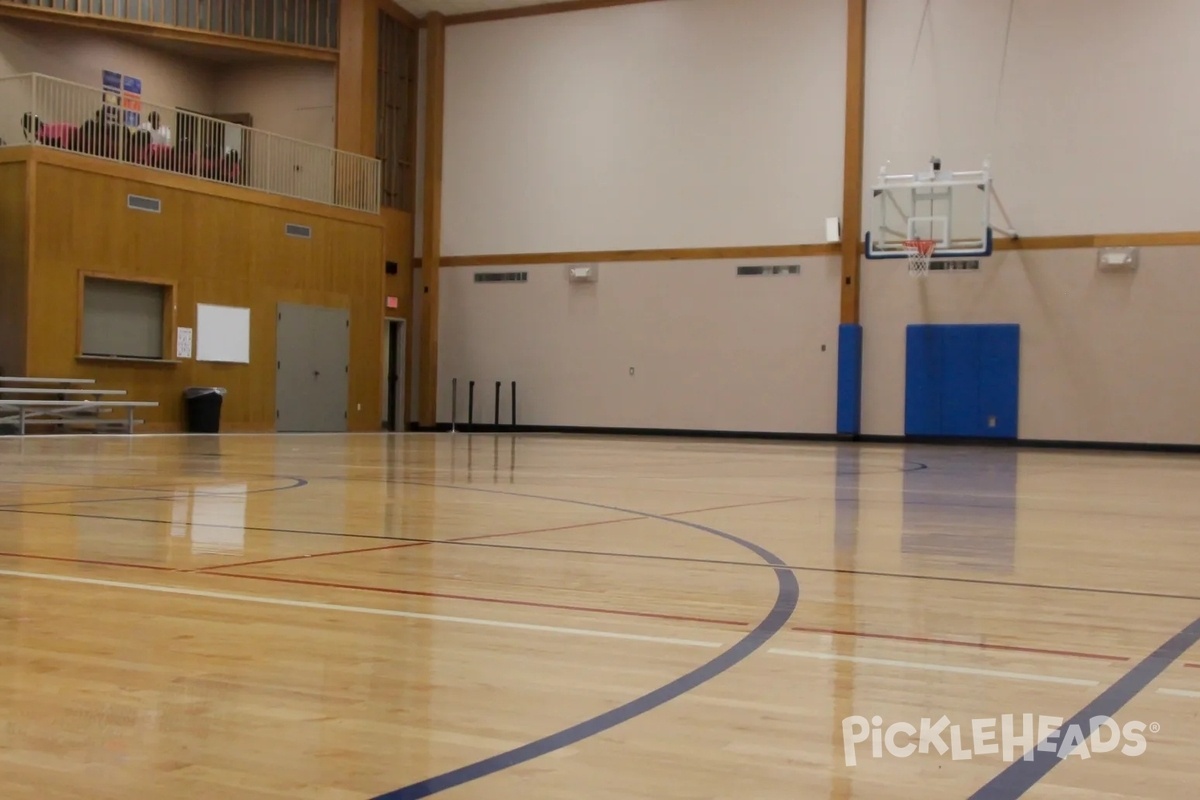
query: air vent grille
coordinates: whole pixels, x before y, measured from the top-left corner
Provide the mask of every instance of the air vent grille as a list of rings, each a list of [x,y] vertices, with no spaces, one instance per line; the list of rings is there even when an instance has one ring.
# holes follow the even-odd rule
[[[528,273],[523,271],[517,272],[478,272],[474,274],[474,281],[477,283],[498,283],[527,282],[528,277]]]
[[[161,213],[161,200],[151,197],[129,194],[127,198],[127,207],[134,210],[156,213]]]
[[[741,266],[737,267],[736,272],[737,276],[762,276],[785,275],[797,275],[800,271],[800,265],[788,265],[784,266]]]
[[[287,223],[285,226],[285,234],[291,237],[309,239],[312,235],[312,231],[310,227],[292,223]]]

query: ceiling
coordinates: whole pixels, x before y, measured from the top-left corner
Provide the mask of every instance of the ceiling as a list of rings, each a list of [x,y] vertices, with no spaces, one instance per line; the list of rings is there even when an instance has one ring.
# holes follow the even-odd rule
[[[447,15],[506,9],[546,4],[547,0],[395,0],[400,5],[420,18],[432,10]]]

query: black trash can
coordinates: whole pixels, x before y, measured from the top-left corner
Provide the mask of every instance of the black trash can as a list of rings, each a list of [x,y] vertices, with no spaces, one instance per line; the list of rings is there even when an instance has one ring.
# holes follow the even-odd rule
[[[186,409],[187,431],[191,433],[218,433],[220,426],[220,417],[223,399],[227,389],[216,387],[189,387],[184,394]]]

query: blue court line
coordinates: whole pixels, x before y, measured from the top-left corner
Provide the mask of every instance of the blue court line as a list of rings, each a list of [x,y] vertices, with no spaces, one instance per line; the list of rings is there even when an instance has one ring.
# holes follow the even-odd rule
[[[514,749],[378,796],[373,800],[417,800],[491,775],[577,743],[631,720],[689,692],[732,668],[759,649],[784,627],[798,605],[799,585],[795,576],[779,557],[758,545],[729,533],[695,523],[608,505],[474,487],[411,482],[411,485],[462,490],[560,502],[646,517],[684,526],[722,538],[749,550],[773,567],[778,583],[778,593],[772,608],[753,630],[715,658],[686,674],[643,696],[597,716]]]
[[[1062,725],[1061,732],[1077,725],[1086,742],[1098,726],[1091,721],[1097,717],[1112,717],[1190,648],[1200,641],[1200,617],[1163,644]],[[972,795],[968,800],[1014,800],[1022,796],[1062,761],[1056,747],[1051,751],[1035,750],[1032,760],[1018,759]]]

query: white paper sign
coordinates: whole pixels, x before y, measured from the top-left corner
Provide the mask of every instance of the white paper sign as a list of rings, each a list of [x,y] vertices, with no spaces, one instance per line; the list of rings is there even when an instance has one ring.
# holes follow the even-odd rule
[[[176,357],[180,359],[192,358],[193,329],[181,327],[177,329],[177,350]]]

